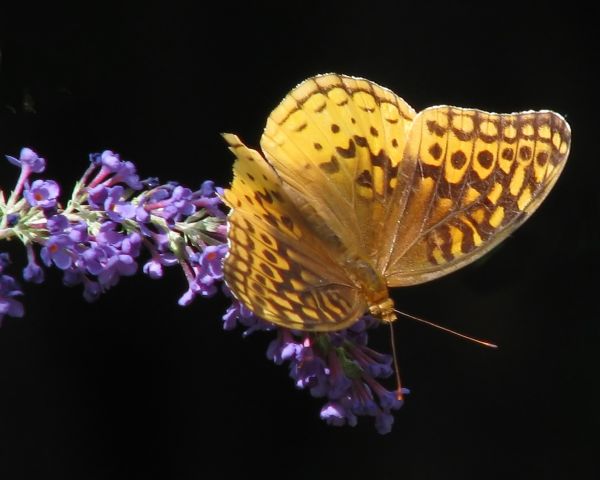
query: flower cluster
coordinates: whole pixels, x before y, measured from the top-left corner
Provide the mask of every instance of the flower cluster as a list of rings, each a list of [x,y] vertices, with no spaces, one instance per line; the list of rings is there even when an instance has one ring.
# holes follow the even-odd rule
[[[54,180],[30,180],[31,174],[44,172],[46,161],[29,148],[24,148],[18,158],[7,156],[8,161],[22,169],[15,188],[8,199],[0,195],[0,239],[16,237],[22,241],[27,250],[28,263],[22,274],[26,281],[40,283],[45,279],[41,263],[47,267],[53,266],[63,271],[63,282],[69,286],[83,284],[84,297],[89,301],[97,299],[99,295],[117,284],[121,277],[134,275],[138,270],[138,259],[143,247],[150,258],[142,267],[143,271],[152,278],[161,278],[164,266],[181,265],[189,283],[189,290],[179,303],[187,304],[195,294],[210,295],[216,291],[214,267],[224,256],[225,216],[218,208],[220,201],[213,183],[205,182],[197,192],[173,183],[159,185],[155,179],[140,181],[133,163],[121,160],[118,155],[108,151],[90,156],[90,166],[76,185],[65,208],[59,203],[60,187]],[[35,246],[39,246],[39,262]]]
[[[30,149],[24,148],[18,158],[7,156],[8,161],[20,168],[20,176],[8,200],[0,190],[0,239],[18,238],[26,247],[28,262],[22,273],[23,280],[40,284],[44,279],[44,267],[55,267],[63,271],[63,282],[69,286],[82,284],[84,297],[89,301],[96,300],[102,293],[116,285],[121,277],[134,275],[139,269],[139,258],[143,251],[147,259],[141,269],[152,279],[162,278],[164,267],[179,265],[187,280],[187,290],[178,301],[181,306],[189,305],[196,296],[211,297],[221,288],[227,296],[232,296],[223,283],[223,259],[227,253],[226,234],[226,217],[221,208],[220,191],[211,181],[205,181],[196,192],[175,183],[160,184],[156,179],[140,180],[134,165],[110,151],[90,155],[90,166],[75,186],[65,206],[60,203],[61,188],[55,180],[31,179],[31,175],[44,172],[46,161]],[[379,433],[389,433],[393,422],[391,411],[402,407],[402,392],[386,390],[378,380],[392,375],[392,358],[369,349],[367,330],[375,326],[378,321],[365,316],[350,328],[338,332],[315,334],[281,328],[260,319],[238,301],[232,298],[232,304],[223,317],[223,328],[230,331],[239,325],[245,327],[244,336],[259,331],[275,331],[275,337],[268,347],[267,356],[277,364],[289,363],[290,375],[298,388],[308,389],[313,396],[327,399],[319,415],[330,425],[356,425],[358,416],[373,416]],[[15,279],[4,272],[9,263],[8,255],[0,253],[0,324],[4,316],[21,317],[24,312],[22,303],[15,299],[23,293]]]
[[[378,380],[393,375],[392,357],[375,351],[367,346],[368,340],[368,330],[378,325],[379,321],[369,316],[365,316],[349,328],[337,332],[313,334],[291,330],[275,326],[260,319],[235,299],[223,317],[224,329],[231,330],[238,324],[246,328],[244,335],[260,330],[276,330],[276,338],[272,340],[267,349],[267,357],[278,365],[289,362],[290,376],[298,389],[308,389],[312,396],[328,399],[320,413],[321,418],[329,424],[336,426],[356,426],[358,416],[371,416],[375,418],[375,427],[380,434],[390,433],[394,419],[390,411],[399,409],[403,403],[402,396],[409,393],[408,389],[403,388],[401,392],[386,389]]]

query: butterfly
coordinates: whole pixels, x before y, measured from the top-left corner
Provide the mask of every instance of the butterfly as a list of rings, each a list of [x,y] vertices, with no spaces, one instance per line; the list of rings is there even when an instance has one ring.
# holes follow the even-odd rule
[[[561,115],[548,110],[503,114],[450,106],[433,106],[418,113],[391,91],[365,79],[327,73],[307,79],[292,90],[269,116],[261,141],[262,153],[245,146],[235,134],[223,134],[235,156],[233,181],[223,198],[231,209],[228,219],[228,253],[224,261],[224,280],[235,297],[259,317],[283,327],[305,331],[334,331],[349,327],[367,312],[387,323],[397,318],[388,288],[420,284],[444,276],[476,260],[504,240],[536,210],[556,182],[568,158],[571,137],[569,125]]]

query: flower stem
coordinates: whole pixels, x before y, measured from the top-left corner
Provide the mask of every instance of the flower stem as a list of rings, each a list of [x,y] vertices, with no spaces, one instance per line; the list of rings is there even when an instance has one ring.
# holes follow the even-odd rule
[[[21,194],[25,183],[27,179],[31,173],[31,168],[27,165],[23,165],[16,185],[8,200],[7,205],[7,213],[10,213],[10,210],[14,205],[17,199]]]

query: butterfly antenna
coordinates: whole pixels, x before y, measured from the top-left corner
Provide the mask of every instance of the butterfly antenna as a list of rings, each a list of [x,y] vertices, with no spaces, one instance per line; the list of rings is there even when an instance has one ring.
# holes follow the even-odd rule
[[[466,335],[453,330],[434,323],[419,317],[403,312],[394,309],[395,312],[403,316],[417,321],[436,328],[452,334],[462,338],[479,344],[488,347],[493,348],[497,348],[499,347],[495,344],[472,337]],[[393,337],[392,340],[393,343]]]
[[[403,395],[400,376],[399,371],[395,341],[393,325],[393,322],[389,322],[390,327],[391,347],[393,357],[393,361],[395,374],[397,385],[396,394],[396,398],[401,401],[403,400]]]

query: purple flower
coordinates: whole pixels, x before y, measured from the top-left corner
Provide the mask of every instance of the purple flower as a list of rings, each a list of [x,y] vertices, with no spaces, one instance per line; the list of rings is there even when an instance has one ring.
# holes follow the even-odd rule
[[[52,180],[35,180],[30,187],[31,188],[25,190],[24,195],[31,207],[39,207],[45,209],[55,207],[57,202],[56,200],[60,192],[58,184]]]
[[[24,314],[24,308],[21,302],[18,301],[13,297],[22,295],[22,291],[20,291],[17,282],[11,276],[4,274],[0,274],[0,325],[1,327],[4,316],[8,315],[14,317],[22,317]]]
[[[219,218],[225,218],[225,213],[218,208],[222,205],[221,198],[217,195],[222,193],[222,189],[216,188],[213,181],[208,180],[203,182],[199,190],[193,193],[193,202],[196,207],[206,209],[209,215]]]
[[[106,229],[104,241],[85,249],[81,254],[81,258],[88,273],[97,276],[100,286],[105,290],[112,287],[117,284],[120,277],[133,275],[137,270],[137,264],[133,256],[137,256],[139,243],[139,235],[135,234],[128,236]]]
[[[27,248],[28,262],[27,266],[23,270],[23,277],[26,281],[38,284],[42,283],[44,280],[44,272],[41,267],[37,263],[35,253],[32,246],[28,244]]]
[[[374,416],[378,410],[377,404],[368,386],[361,379],[355,378],[352,383],[352,387],[350,391],[350,396],[353,401],[352,406],[352,411],[358,415],[363,415]]]
[[[0,273],[2,273],[7,266],[11,263],[9,254],[1,251],[0,256]]]
[[[102,184],[89,189],[88,194],[89,204],[96,210],[104,211],[112,221],[120,223],[135,216],[137,207],[130,202],[124,200],[123,197],[125,192],[123,187],[119,185],[112,187],[108,187]]]
[[[375,417],[375,427],[378,433],[383,435],[388,433],[391,431],[394,421],[394,417],[387,411],[380,411]]]
[[[210,276],[216,280],[221,280],[223,277],[223,260],[227,253],[228,249],[227,245],[212,246],[208,246],[204,249],[199,262],[201,271]]]
[[[95,164],[107,169],[108,171],[112,173],[116,172],[119,165],[120,161],[118,154],[114,154],[111,150],[106,150],[101,153],[90,154],[90,161]]]
[[[143,185],[138,176],[135,167],[133,163],[129,161],[125,161],[120,164],[117,169],[115,176],[111,179],[110,183],[113,185],[117,183],[123,183],[135,190],[140,190]]]
[[[186,217],[192,214],[196,211],[196,207],[192,202],[192,190],[180,186],[176,186],[171,193],[171,197],[167,200],[162,201],[164,218],[177,221],[182,217]]]
[[[352,382],[344,371],[343,365],[339,358],[338,354],[334,349],[330,349],[327,358],[329,368],[328,387],[329,385],[328,397],[332,399],[337,399],[342,397],[350,389]]]
[[[152,259],[145,264],[144,264],[143,268],[143,272],[151,278],[154,279],[162,278],[163,274],[163,270],[162,265],[157,259]]]
[[[72,249],[74,242],[70,239],[68,235],[62,234],[50,236],[42,248],[40,254],[42,260],[46,266],[50,267],[54,263],[59,269],[64,270],[68,269],[72,265],[75,254]]]
[[[217,291],[216,281],[221,280],[223,276],[222,265],[223,259],[227,252],[227,245],[207,246],[202,253],[196,253],[189,256],[188,289],[180,299],[179,304],[184,307],[189,304],[195,296],[199,295],[205,297],[209,297],[215,294]]]
[[[295,361],[293,361],[290,370],[290,375],[298,388],[310,388],[311,394],[316,397],[320,397],[325,395],[327,390],[327,378],[329,371],[325,362],[314,350],[311,346],[311,341],[307,338],[303,343],[303,347],[296,356]]]
[[[170,222],[176,222],[190,216],[196,212],[195,195],[190,189],[171,183],[170,183],[154,189],[148,196],[144,198],[143,205],[145,210],[157,216],[164,218]],[[138,213],[138,220],[141,215]]]
[[[134,258],[139,257],[142,241],[142,237],[136,232],[132,232],[123,239],[120,246],[121,252]]]
[[[114,248],[107,246],[97,246],[87,249],[81,254],[87,271],[98,278],[98,282],[104,290],[112,287],[117,284],[120,277],[133,275],[137,269],[137,265],[132,257],[128,255],[120,253]]]
[[[135,190],[141,189],[143,185],[136,173],[135,165],[130,161],[125,162],[121,161],[118,154],[113,153],[112,151],[107,150],[99,154],[90,155],[90,160],[93,165],[100,165],[101,167],[95,178],[90,182],[89,187],[93,188],[105,181],[106,186],[113,186],[119,183],[123,183]],[[113,175],[110,179],[106,180],[108,176]]]
[[[63,214],[57,214],[52,216],[48,219],[46,224],[49,232],[54,235],[64,232],[69,226],[69,221]]]
[[[153,279],[157,279],[162,277],[163,273],[163,266],[172,266],[178,263],[178,259],[174,254],[168,253],[161,253],[155,252],[153,258],[146,263],[143,267],[143,272]]]
[[[135,216],[136,206],[122,199],[124,192],[123,186],[118,185],[108,189],[108,194],[104,204],[104,210],[112,221],[121,222],[124,220],[129,219]]]
[[[277,329],[277,335],[276,339],[272,340],[267,349],[267,358],[268,358],[278,365],[282,365],[284,361],[295,360],[303,349],[302,343],[296,340],[289,330],[285,329]]]
[[[216,195],[215,183],[211,180],[207,180],[202,183],[200,189],[196,192],[200,195],[204,197],[211,197]]]
[[[71,224],[68,233],[69,238],[76,243],[82,243],[87,242],[89,237],[88,234],[88,228],[86,223],[82,221],[75,224]]]
[[[325,421],[328,425],[337,426],[343,426],[347,424],[350,426],[357,426],[357,417],[350,409],[345,407],[340,401],[332,401],[325,404],[322,408],[320,414],[320,418]]]
[[[96,210],[100,210],[104,207],[104,203],[108,195],[109,188],[102,184],[92,187],[88,189],[88,202],[91,207]]]
[[[258,330],[271,330],[275,328],[273,324],[268,323],[256,316],[246,307],[241,302],[234,300],[223,316],[223,330],[232,330],[239,325],[247,328],[242,335],[245,337]],[[222,290],[226,296],[231,296],[231,295],[226,285],[222,285]]]
[[[85,300],[89,302],[93,302],[97,300],[102,292],[102,288],[99,283],[88,279],[89,278],[85,277],[84,284],[84,289],[83,296]]]
[[[384,378],[389,376],[393,373],[392,364],[392,356],[381,354],[363,345],[351,346],[353,356],[357,361],[359,365],[373,377],[380,377]]]
[[[97,242],[103,245],[118,245],[122,242],[125,237],[125,235],[117,231],[117,224],[112,222],[107,221],[102,224],[96,236]]]
[[[26,147],[21,150],[20,154],[19,159],[7,155],[6,157],[9,162],[24,169],[28,169],[30,171],[34,173],[40,173],[44,171],[45,167],[45,159],[41,158],[34,151]]]

